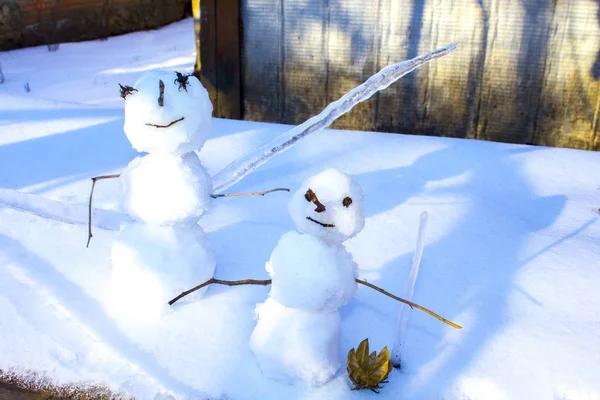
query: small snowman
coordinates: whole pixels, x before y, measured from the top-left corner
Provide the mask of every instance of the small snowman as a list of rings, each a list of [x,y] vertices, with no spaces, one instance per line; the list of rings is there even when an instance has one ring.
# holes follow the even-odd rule
[[[120,177],[122,193],[122,207],[135,221],[123,225],[111,247],[112,275],[112,298],[119,313],[127,319],[141,320],[156,317],[162,313],[169,297],[181,291],[191,282],[208,279],[213,276],[216,263],[215,252],[198,222],[209,206],[212,188],[211,180],[195,151],[200,150],[212,129],[212,106],[207,92],[197,78],[175,72],[152,71],[141,76],[132,87],[122,86],[121,93],[125,101],[125,115],[124,132],[132,145],[137,151],[149,153],[131,161]]]
[[[250,339],[250,347],[257,359],[264,374],[270,377],[287,381],[300,380],[312,385],[322,384],[329,380],[340,367],[339,341],[340,331],[340,316],[338,309],[345,304],[354,296],[357,286],[355,279],[357,266],[342,243],[362,231],[364,224],[363,195],[362,188],[346,174],[334,169],[327,169],[307,180],[293,196],[288,209],[298,231],[293,231],[283,234],[265,267],[273,280],[267,300],[255,308],[258,321]]]
[[[340,367],[339,339],[340,335],[340,319],[339,308],[351,300],[356,292],[357,284],[361,284],[404,304],[420,310],[457,329],[463,328],[420,305],[397,296],[369,282],[356,278],[357,265],[342,243],[362,231],[365,222],[363,193],[361,187],[346,174],[334,169],[328,169],[306,180],[291,198],[288,211],[298,230],[283,234],[265,266],[272,279],[263,280],[249,279],[230,281],[211,278],[168,301],[170,305],[198,290],[205,290],[211,283],[230,286],[249,285],[272,286],[265,302],[257,305],[255,311],[258,321],[249,341],[249,346],[255,356],[264,375],[278,380],[290,382],[299,380],[313,386],[324,384],[333,377]],[[424,220],[422,219],[419,231],[413,269],[418,268],[423,247]],[[411,294],[414,289],[415,278],[409,284]],[[398,337],[402,338],[403,331],[398,331]],[[401,309],[400,318],[406,314]]]

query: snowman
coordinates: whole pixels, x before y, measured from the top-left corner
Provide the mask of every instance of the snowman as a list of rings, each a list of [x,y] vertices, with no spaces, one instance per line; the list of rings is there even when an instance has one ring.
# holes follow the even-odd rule
[[[361,187],[346,174],[333,169],[327,169],[307,180],[293,196],[289,206],[289,211],[298,231],[292,231],[283,235],[272,253],[266,268],[272,279],[270,292],[266,301],[255,308],[258,321],[250,339],[250,346],[264,374],[273,378],[287,381],[300,380],[312,385],[322,384],[329,380],[340,367],[339,341],[340,331],[340,316],[338,309],[353,297],[357,287],[355,279],[357,266],[342,243],[360,232],[364,225],[363,195]]]
[[[133,218],[133,222],[124,224],[114,240],[111,250],[112,272],[111,281],[112,285],[111,298],[118,313],[128,320],[149,320],[161,314],[169,297],[186,287],[191,282],[208,279],[213,275],[216,263],[214,250],[198,222],[209,206],[212,188],[210,177],[195,152],[201,149],[211,131],[212,106],[207,92],[197,78],[175,72],[152,71],[141,76],[132,87],[121,86],[121,93],[125,101],[125,116],[124,131],[132,146],[140,152],[149,153],[132,160],[120,176],[122,208]]]
[[[457,329],[463,328],[418,304],[401,298],[369,282],[356,278],[357,266],[342,243],[359,233],[364,227],[364,203],[362,188],[346,174],[334,169],[328,169],[308,179],[292,197],[288,210],[298,230],[283,234],[265,266],[272,279],[265,280],[247,279],[232,281],[211,278],[169,301],[170,305],[198,290],[205,290],[211,283],[230,286],[247,285],[271,285],[269,295],[265,302],[256,306],[255,312],[258,322],[250,337],[249,346],[255,356],[264,376],[291,383],[297,379],[313,386],[324,384],[334,376],[340,366],[339,340],[340,334],[340,319],[339,308],[352,299],[359,283],[395,300],[420,310]],[[416,253],[422,254],[424,222],[420,225]]]

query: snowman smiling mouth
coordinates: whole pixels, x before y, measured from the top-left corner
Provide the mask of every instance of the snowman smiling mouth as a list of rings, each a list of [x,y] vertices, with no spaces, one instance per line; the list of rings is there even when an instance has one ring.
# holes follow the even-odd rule
[[[174,125],[179,122],[183,121],[184,119],[184,117],[180,117],[182,118],[173,121],[167,125],[160,125],[147,123],[144,125],[149,126],[151,126],[157,128],[168,128]]]
[[[309,220],[322,226],[327,228],[331,228],[335,227],[335,224],[329,224],[318,221],[310,217],[305,217]]]

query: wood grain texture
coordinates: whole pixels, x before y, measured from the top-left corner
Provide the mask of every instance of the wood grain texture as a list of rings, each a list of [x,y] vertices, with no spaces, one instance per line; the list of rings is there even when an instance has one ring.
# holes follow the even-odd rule
[[[242,0],[242,17],[244,21],[243,62],[243,108],[248,119],[296,124],[321,111],[324,106],[390,63],[405,60],[456,41],[459,49],[450,56],[420,68],[344,116],[334,126],[340,128],[461,137],[508,142],[600,149],[600,4],[594,0],[375,0],[367,2],[356,0]]]
[[[240,40],[240,0],[215,0],[216,4],[216,46],[217,82],[218,98],[215,109],[215,116],[237,119],[242,119],[241,98],[241,83],[240,70],[241,56],[240,49],[241,45]]]
[[[600,101],[600,10],[596,1],[574,0],[558,0],[551,27],[551,35],[545,69],[540,112],[536,121],[537,127],[533,142],[545,145],[600,150],[600,144],[598,136],[598,116]]]
[[[213,115],[217,117],[217,78],[217,62],[216,19],[216,0],[200,0],[200,17],[201,21],[200,36],[200,60],[201,68],[198,76],[202,83],[209,93],[210,99],[213,105]]]
[[[281,0],[253,0],[242,2],[241,17],[243,21],[242,73],[243,113],[245,119],[260,121],[284,121],[283,100],[284,91],[283,82],[283,9]]]
[[[240,37],[241,33],[239,0],[200,0],[200,65],[199,78],[208,91],[213,107],[213,116],[237,119],[242,118],[241,95],[241,46]]]
[[[380,69],[378,56],[381,46],[380,19],[384,0],[374,0],[367,2],[360,0],[329,0],[328,4],[325,34],[325,59],[327,79],[326,83],[323,108],[332,101],[339,99],[350,90],[359,85]],[[352,111],[343,116],[333,124],[334,128],[368,130],[372,129],[375,119],[377,103],[377,97],[372,98],[354,107]],[[307,117],[312,116],[307,112]]]
[[[286,121],[293,124],[301,123],[316,112],[320,112],[326,106],[325,89],[327,82],[327,61],[325,41],[327,18],[327,0],[299,0],[295,1],[284,1],[282,13],[283,25],[283,91],[281,99],[283,103],[283,116]]]

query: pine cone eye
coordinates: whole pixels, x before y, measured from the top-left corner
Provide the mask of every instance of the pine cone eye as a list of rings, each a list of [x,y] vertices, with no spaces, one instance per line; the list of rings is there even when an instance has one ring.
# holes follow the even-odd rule
[[[178,84],[178,91],[182,91],[180,90],[183,89],[187,92],[187,85],[191,86],[192,85],[188,82],[188,78],[194,74],[183,74],[179,72],[175,72],[177,77],[174,81],[174,84]]]
[[[119,84],[120,88],[120,94],[121,98],[126,99],[127,96],[131,94],[135,91],[137,91],[137,89],[135,89],[132,87],[124,85]]]
[[[348,207],[352,204],[352,199],[349,197],[345,197],[342,202],[343,206]]]

